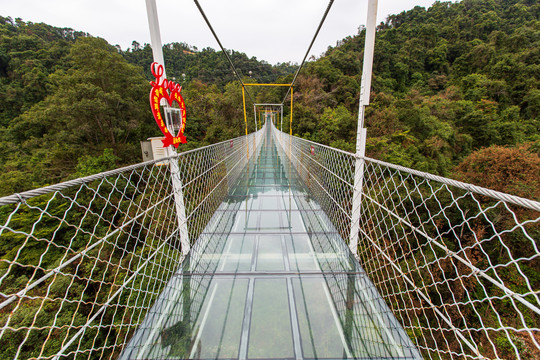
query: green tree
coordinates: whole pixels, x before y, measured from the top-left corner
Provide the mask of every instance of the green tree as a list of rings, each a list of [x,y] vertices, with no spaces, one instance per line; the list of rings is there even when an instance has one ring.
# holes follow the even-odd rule
[[[140,159],[138,141],[156,132],[147,103],[147,92],[149,88],[140,68],[127,63],[114,48],[101,39],[86,37],[78,40],[71,49],[69,59],[71,66],[68,71],[60,70],[48,77],[52,87],[51,94],[18,117],[13,120],[4,132],[9,150],[5,152],[4,170],[13,170],[33,174],[23,184],[41,185],[65,179],[74,171],[80,157],[84,155],[97,156],[106,148],[111,148],[117,160],[113,166],[134,162]]]

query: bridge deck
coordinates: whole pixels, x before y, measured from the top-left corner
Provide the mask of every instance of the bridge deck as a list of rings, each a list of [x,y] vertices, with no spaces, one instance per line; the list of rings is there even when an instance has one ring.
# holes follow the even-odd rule
[[[171,280],[121,356],[125,359],[303,359],[410,359],[421,358],[414,346],[320,207],[316,204],[279,154],[279,149],[268,130],[262,146],[217,211],[175,277]]]

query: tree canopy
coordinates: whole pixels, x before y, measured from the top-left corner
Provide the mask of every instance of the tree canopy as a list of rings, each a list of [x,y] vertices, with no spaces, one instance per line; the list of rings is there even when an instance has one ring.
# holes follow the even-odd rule
[[[372,102],[365,113],[368,131],[367,154],[372,157],[451,177],[463,159],[484,147],[499,146],[521,149],[520,144],[528,144],[536,149],[540,140],[540,97],[538,65],[540,58],[540,4],[531,0],[464,0],[460,2],[437,2],[428,9],[420,7],[391,16],[377,27]],[[152,54],[150,45],[133,42],[131,48],[124,51],[82,32],[2,17],[0,21],[0,169],[0,193],[4,194],[66,179],[74,174],[82,156],[102,157],[106,148],[115,156],[111,167],[140,160],[139,141],[158,134],[147,105]],[[294,94],[293,132],[299,136],[350,151],[354,151],[365,29],[360,25],[358,34],[339,41],[319,58],[309,61],[298,77]],[[181,84],[188,109],[185,150],[240,135],[244,132],[241,89],[222,53],[209,48],[201,49],[182,42],[167,44],[163,47],[169,77]],[[247,82],[290,82],[297,67],[289,63],[271,65],[235,51],[230,51],[230,56]],[[249,88],[257,102],[281,102],[287,88]],[[254,115],[248,105],[249,119]],[[249,121],[249,131],[255,126]]]
[[[459,162],[472,152],[491,145],[514,146],[525,142],[536,143],[540,140],[538,72],[540,41],[539,5],[536,1],[502,0],[465,0],[457,3],[437,2],[429,9],[419,7],[391,16],[377,27],[372,95],[372,102],[366,113],[366,126],[368,130],[367,155],[443,175],[450,175]],[[355,131],[336,132],[335,123],[344,121],[340,126],[347,126],[346,116],[342,121],[335,113],[333,122],[327,121],[329,114],[346,110],[356,119],[365,30],[361,27],[358,34],[339,41],[336,47],[329,47],[324,56],[310,63],[302,73],[295,90],[296,114],[292,131],[300,136],[330,145],[339,144],[345,150],[354,149]]]

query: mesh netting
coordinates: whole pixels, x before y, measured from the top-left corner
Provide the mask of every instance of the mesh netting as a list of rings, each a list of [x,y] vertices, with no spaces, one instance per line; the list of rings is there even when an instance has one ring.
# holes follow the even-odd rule
[[[363,268],[425,358],[435,359],[472,358],[506,359],[510,358],[535,359],[540,357],[539,303],[540,283],[540,253],[537,245],[540,234],[540,203],[371,159],[365,157],[361,200],[358,257]],[[354,186],[355,155],[285,134],[274,129],[276,138],[317,201],[323,208],[344,239],[349,237]]]
[[[263,131],[253,134],[180,154],[171,158],[148,162],[0,199],[0,344],[0,358],[42,359],[59,358],[116,358],[179,266],[187,249],[182,248],[182,236],[187,237],[184,247],[195,241],[217,207],[228,193],[229,184],[234,183],[247,162],[248,145],[253,151],[261,139]],[[181,235],[182,226],[187,228],[188,234]]]

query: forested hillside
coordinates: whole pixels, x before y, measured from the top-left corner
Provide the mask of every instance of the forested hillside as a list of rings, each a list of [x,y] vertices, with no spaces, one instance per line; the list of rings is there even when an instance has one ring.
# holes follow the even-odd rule
[[[185,81],[198,80],[204,83],[217,84],[221,87],[236,79],[225,56],[221,52],[210,48],[206,48],[199,51],[196,46],[191,46],[185,43],[172,43],[164,45],[163,50],[167,69],[167,73],[170,78],[175,77],[177,81]],[[269,83],[273,82],[280,76],[285,76],[298,68],[288,63],[284,63],[273,66],[263,61],[259,61],[254,57],[249,58],[246,54],[231,50],[229,54],[235,66],[242,76],[248,77],[251,73],[254,78],[260,82]],[[151,45],[147,44],[142,46],[134,40],[131,48],[122,53],[129,62],[143,67],[147,76],[151,76],[149,64],[153,62]]]
[[[517,150],[520,161],[536,169],[532,173],[540,174],[538,163],[540,132],[540,67],[540,4],[532,0],[468,0],[457,3],[437,2],[428,10],[420,7],[389,17],[386,22],[379,25],[376,42],[372,103],[366,113],[366,125],[368,129],[368,156],[443,175],[451,175],[463,159],[473,152],[488,146],[499,162],[514,162]],[[359,35],[347,38],[328,50],[324,56],[308,65],[298,82],[293,131],[303,137],[351,151],[354,150],[361,64],[365,31],[361,31]],[[463,178],[464,164],[457,169],[455,176]],[[499,184],[499,190],[517,191],[516,186],[512,189]],[[527,180],[538,185],[538,176],[533,176]],[[529,190],[520,192],[523,196],[532,194]],[[469,161],[470,167],[480,166]]]
[[[519,170],[506,172],[501,184],[489,184],[501,190],[531,196],[530,188],[537,189],[538,175],[540,95],[539,85],[540,41],[539,3],[531,0],[468,0],[457,3],[437,2],[429,10],[419,7],[390,17],[378,26],[371,106],[367,110],[368,156],[464,180],[473,179],[473,171],[483,172],[484,166],[473,160],[479,158],[476,152],[487,147],[499,163],[521,163],[532,170],[527,178],[518,177],[523,186],[508,185]],[[147,101],[151,47],[134,41],[131,48],[123,51],[87,34],[67,29],[0,17],[0,194],[7,194],[140,160],[139,140],[160,134],[153,123]],[[360,26],[359,34],[344,39],[303,69],[296,85],[293,132],[302,137],[352,151],[354,147],[364,32]],[[209,48],[200,50],[183,42],[164,45],[168,76],[183,85],[188,112],[186,149],[240,135],[243,125],[241,89],[221,53]],[[295,66],[286,63],[274,66],[231,50],[232,60],[249,82],[291,81]],[[256,101],[279,102],[283,99],[285,88],[251,89]]]

